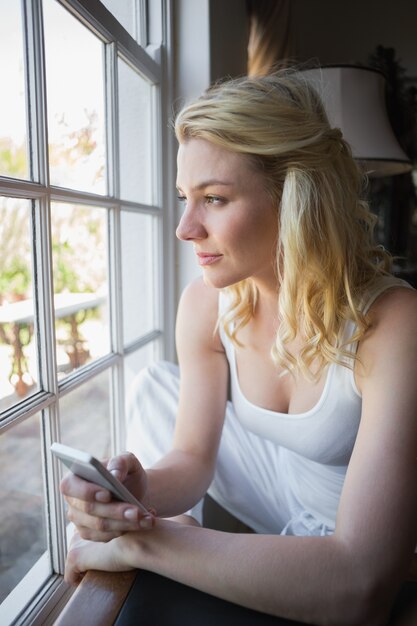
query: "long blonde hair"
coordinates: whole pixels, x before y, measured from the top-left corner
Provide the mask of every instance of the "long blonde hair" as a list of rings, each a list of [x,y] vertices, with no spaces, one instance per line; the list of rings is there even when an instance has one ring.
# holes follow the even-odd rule
[[[281,323],[271,352],[275,362],[286,370],[300,371],[310,379],[318,378],[326,365],[332,362],[345,362],[347,346],[339,345],[340,332],[346,320],[353,320],[358,328],[349,343],[360,340],[369,324],[360,309],[360,301],[370,284],[379,276],[389,271],[390,257],[382,248],[374,245],[372,236],[375,219],[363,198],[364,179],[340,130],[331,128],[318,94],[300,74],[291,70],[282,70],[268,76],[239,78],[216,84],[197,100],[183,108],[176,118],[175,129],[178,140],[183,142],[190,138],[201,138],[232,151],[247,155],[264,176],[266,188],[276,204],[279,233],[276,254],[276,268],[279,284],[277,311]],[[238,330],[252,318],[256,305],[257,291],[250,278],[225,289],[230,295],[230,308],[220,321],[233,341],[237,342]],[[297,336],[302,337],[304,346],[298,355],[292,355],[286,346]]]

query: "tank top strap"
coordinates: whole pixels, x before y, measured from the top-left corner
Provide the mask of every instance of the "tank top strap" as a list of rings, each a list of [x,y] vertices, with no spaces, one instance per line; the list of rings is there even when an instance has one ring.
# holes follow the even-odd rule
[[[397,287],[413,288],[410,284],[404,280],[391,275],[385,275],[387,276],[382,276],[377,280],[372,288],[368,290],[362,299],[360,307],[364,315],[367,313],[372,305],[379,296],[390,288]]]

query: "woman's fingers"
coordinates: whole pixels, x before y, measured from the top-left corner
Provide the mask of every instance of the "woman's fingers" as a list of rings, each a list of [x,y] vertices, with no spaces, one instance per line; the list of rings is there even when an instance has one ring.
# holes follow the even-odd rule
[[[92,502],[87,502],[74,498],[67,497],[66,500],[69,506],[67,514],[69,520],[77,526],[87,525],[98,531],[117,530],[125,531],[138,529],[140,522],[144,517],[143,513],[137,508],[125,503],[116,502],[112,502],[108,504],[103,504]]]
[[[78,499],[87,502],[92,502],[97,501],[106,503],[111,501],[112,496],[109,491],[94,483],[82,479],[71,472],[68,472],[63,478],[60,484],[60,489],[62,494],[67,497],[77,498]]]
[[[68,505],[67,517],[78,529],[82,538],[100,542],[106,542],[129,531],[147,530],[154,526],[154,517],[153,512],[146,514],[134,505],[114,500],[110,491],[94,483],[84,480],[70,472],[62,479],[60,488]],[[110,471],[139,497],[146,491],[146,473],[136,457],[130,453],[124,453],[104,463]]]
[[[140,500],[142,500],[147,490],[147,475],[141,464],[135,455],[129,452],[125,452],[110,459],[106,465],[108,470],[117,478]]]
[[[89,541],[105,543],[109,542],[116,538],[121,536],[125,532],[119,531],[100,531],[94,530],[89,527],[77,526],[79,535],[83,540],[89,540]]]
[[[131,453],[124,453],[104,462],[108,470],[116,477],[127,486],[137,498],[141,499],[146,490],[147,484],[147,479],[146,474],[137,458]],[[60,490],[64,496],[76,498],[87,502],[96,501],[106,503],[111,501],[112,497],[110,491],[94,483],[82,479],[71,472],[70,472],[63,477],[60,486]]]
[[[139,519],[139,517],[143,515],[138,508],[130,504],[114,500],[107,503],[103,503],[95,501],[89,501],[81,499],[77,497],[65,496],[65,499],[73,516],[79,512],[95,517],[108,518],[116,520],[135,521]]]
[[[117,478],[123,482],[128,475],[142,473],[143,469],[138,459],[133,453],[128,452],[124,452],[114,457],[110,458],[106,465],[108,470],[114,474]]]
[[[154,524],[154,517],[150,514],[144,516],[140,510],[125,503],[114,502],[107,504],[103,504],[83,501],[76,498],[67,497],[66,500],[69,505],[67,512],[68,520],[74,523],[83,539],[88,539],[96,541],[108,541],[126,532],[130,531],[147,530],[152,528]]]

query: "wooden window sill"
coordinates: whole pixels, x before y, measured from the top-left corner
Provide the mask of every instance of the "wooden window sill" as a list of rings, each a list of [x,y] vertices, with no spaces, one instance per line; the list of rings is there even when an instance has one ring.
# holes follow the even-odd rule
[[[124,603],[137,574],[137,570],[116,573],[95,571],[88,571],[54,624],[54,626],[73,626],[77,624],[88,624],[88,626],[112,626]],[[85,620],[88,615],[88,621]]]

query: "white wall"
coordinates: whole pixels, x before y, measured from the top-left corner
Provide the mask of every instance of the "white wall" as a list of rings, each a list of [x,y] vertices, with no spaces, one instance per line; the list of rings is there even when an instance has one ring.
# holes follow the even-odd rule
[[[245,0],[174,0],[175,22],[174,44],[175,50],[175,100],[177,109],[185,102],[198,96],[215,80],[222,77],[246,74],[247,48],[247,24]],[[176,249],[177,299],[186,285],[200,273],[190,244],[177,242]],[[181,208],[177,207],[177,220],[179,220]]]
[[[175,33],[174,37],[175,55],[175,79],[174,83],[175,95],[175,109],[178,110],[188,100],[196,97],[205,90],[210,83],[210,44],[209,21],[209,0],[176,0],[174,4],[175,10]],[[191,246],[177,240],[175,245],[176,253],[176,304],[186,284],[188,284],[197,273],[195,259]],[[178,223],[180,215],[180,208],[177,204],[175,222]],[[175,188],[171,192],[175,194]]]

